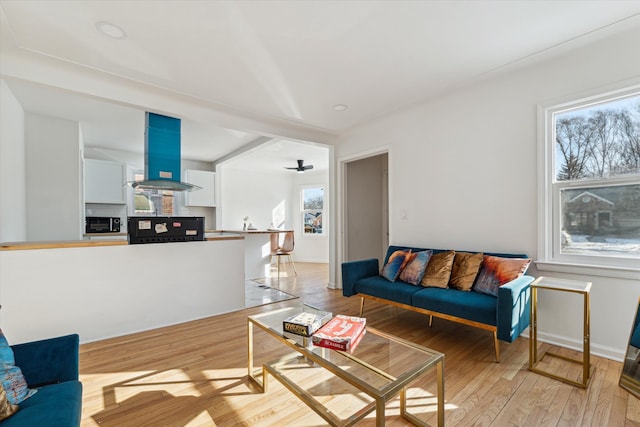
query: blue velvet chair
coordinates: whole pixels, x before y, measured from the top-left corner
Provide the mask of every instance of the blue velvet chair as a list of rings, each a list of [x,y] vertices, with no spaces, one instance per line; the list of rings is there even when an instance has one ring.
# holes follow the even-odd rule
[[[29,388],[38,389],[37,393],[20,403],[18,411],[10,417],[0,422],[0,427],[35,426],[60,427],[80,426],[82,403],[82,385],[79,379],[78,363],[79,359],[79,338],[77,334],[19,344],[11,346],[14,352],[16,366],[20,367],[24,375]]]

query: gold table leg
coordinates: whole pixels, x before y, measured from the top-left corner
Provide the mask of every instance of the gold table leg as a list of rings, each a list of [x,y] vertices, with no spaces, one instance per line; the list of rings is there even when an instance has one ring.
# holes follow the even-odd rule
[[[529,370],[536,373],[558,380],[571,385],[580,387],[587,388],[594,370],[590,363],[590,294],[580,292],[583,296],[584,303],[583,308],[584,319],[583,320],[583,353],[582,360],[575,359],[551,352],[543,352],[538,359],[537,346],[537,287],[531,287],[531,319],[530,338],[529,361]],[[582,365],[582,382],[576,381],[539,369],[536,365],[546,356],[555,357],[569,362]]]

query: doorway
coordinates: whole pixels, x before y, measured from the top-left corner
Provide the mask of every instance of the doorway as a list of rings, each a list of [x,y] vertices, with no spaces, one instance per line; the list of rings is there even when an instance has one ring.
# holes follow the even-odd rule
[[[384,259],[389,242],[388,210],[389,206],[388,181],[388,153],[381,154],[346,162],[344,166],[343,199],[344,204],[343,221],[344,240],[343,238],[344,257],[343,261],[350,261],[368,258],[377,258],[381,264]]]

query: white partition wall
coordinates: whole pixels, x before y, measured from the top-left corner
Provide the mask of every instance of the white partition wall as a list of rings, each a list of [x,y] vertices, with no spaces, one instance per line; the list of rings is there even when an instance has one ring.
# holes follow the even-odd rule
[[[0,318],[3,331],[16,343],[78,332],[83,343],[155,328],[228,312],[244,308],[244,240],[214,241],[94,247],[0,251],[0,303],[2,307]]]

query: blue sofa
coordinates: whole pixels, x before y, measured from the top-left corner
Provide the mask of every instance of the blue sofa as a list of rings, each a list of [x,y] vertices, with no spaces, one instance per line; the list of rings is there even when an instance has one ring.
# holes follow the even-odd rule
[[[429,324],[431,327],[433,316],[491,331],[493,335],[496,361],[500,361],[499,345],[498,340],[512,342],[529,326],[530,316],[530,284],[534,281],[533,277],[525,275],[503,285],[499,288],[497,297],[473,291],[462,291],[450,288],[425,287],[412,285],[401,281],[390,282],[380,275],[380,267],[377,259],[373,258],[342,263],[342,277],[343,295],[349,297],[357,295],[361,297],[360,316],[363,316],[365,299],[381,302],[430,315]],[[402,246],[389,246],[385,259],[385,264],[390,255],[397,250],[411,249],[415,252],[426,249]],[[489,253],[485,251],[484,255],[512,258],[527,258],[527,255],[517,254]],[[434,249],[434,255],[445,250]]]
[[[11,346],[14,353],[16,366],[20,367],[29,387],[39,391],[19,404],[19,410],[8,418],[0,422],[1,427],[18,427],[33,426],[64,427],[79,426],[81,420],[82,398],[82,385],[79,379],[78,369],[79,355],[79,335],[70,335],[15,345]]]

